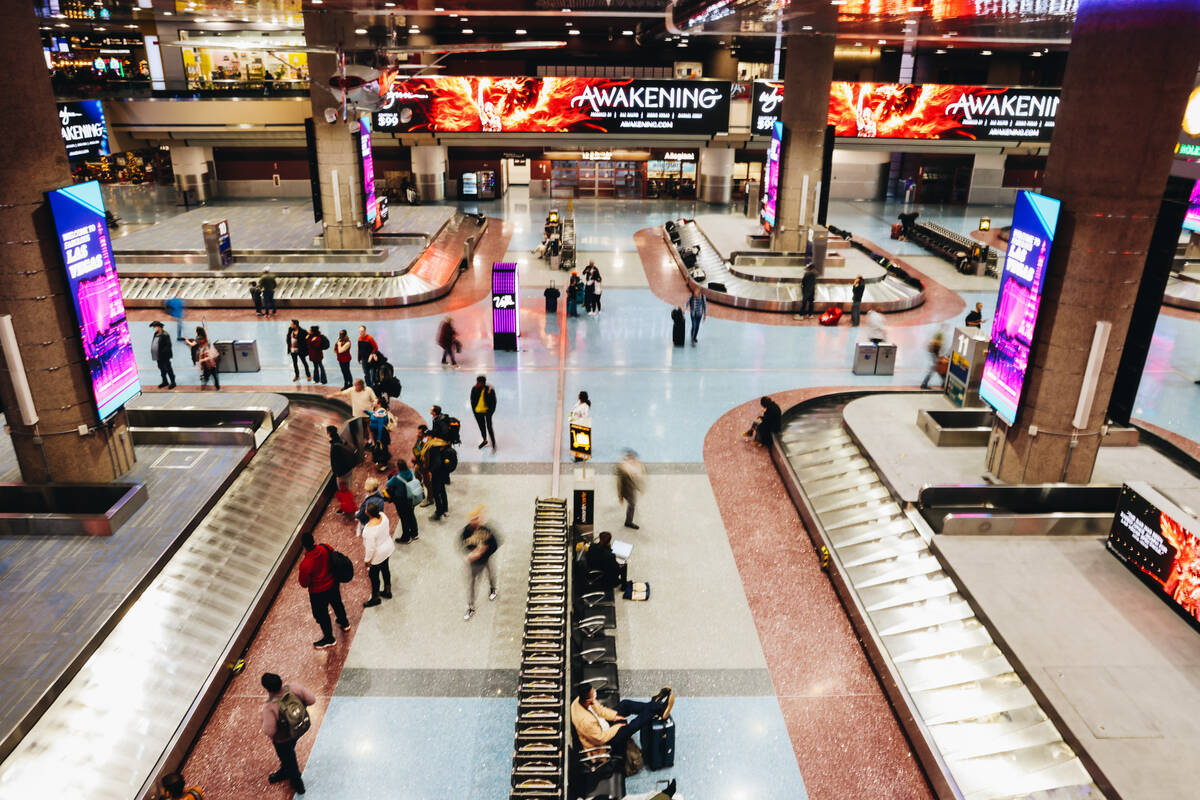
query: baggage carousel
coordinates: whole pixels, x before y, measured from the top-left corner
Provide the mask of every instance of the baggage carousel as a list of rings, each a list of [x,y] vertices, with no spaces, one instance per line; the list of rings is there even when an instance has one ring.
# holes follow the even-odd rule
[[[354,307],[414,305],[438,299],[450,292],[487,229],[487,220],[456,212],[432,241],[413,258],[389,270],[376,251],[364,251],[349,263],[345,252],[292,251],[292,260],[282,262],[278,255],[254,264],[219,272],[197,268],[192,253],[181,253],[184,260],[175,271],[139,262],[136,271],[122,269],[121,288],[127,308],[161,308],[166,299],[181,298],[188,307],[203,308],[254,307],[249,292],[250,282],[261,277],[261,267],[271,265],[277,282],[275,301],[281,307]],[[339,263],[339,269],[322,269],[320,258]],[[130,256],[118,253],[119,267]]]
[[[677,225],[680,240],[678,248],[673,244],[667,230],[662,228],[662,234],[676,264],[689,286],[698,288],[708,300],[733,307],[784,313],[795,313],[801,310],[802,298],[799,267],[795,278],[770,277],[743,271],[723,258],[694,220]],[[924,285],[914,279],[902,277],[898,270],[890,270],[882,276],[865,279],[866,287],[861,308],[863,312],[873,310],[889,313],[909,310],[925,303]],[[851,290],[852,279],[825,279],[818,280],[815,307],[818,312],[835,305],[848,312],[852,303]],[[698,247],[695,267],[691,271],[685,264],[679,252]],[[704,280],[696,280],[691,272],[697,268],[704,272]]]
[[[1163,299],[1163,304],[1192,311],[1200,311],[1200,274],[1177,272],[1170,275]]]
[[[136,513],[171,538],[171,544],[160,558],[141,567],[147,574],[117,611],[95,609],[108,615],[78,658],[6,735],[6,758],[0,766],[0,800],[72,795],[85,786],[88,798],[127,800],[144,797],[161,774],[177,766],[200,729],[296,557],[300,531],[310,528],[322,511],[331,481],[325,424],[345,420],[346,412],[330,402],[307,397],[238,393],[174,393],[144,395],[137,404],[141,431],[156,438],[176,434],[189,447],[168,447],[150,465],[149,502]],[[205,483],[199,467],[207,460],[202,441],[214,432],[225,437],[248,420],[259,436],[241,470],[227,485]],[[76,582],[88,571],[110,572],[103,559],[126,560],[132,556],[124,528],[95,553],[81,553],[82,563],[60,565],[45,579]],[[62,612],[31,598],[28,602],[46,627],[61,624]],[[174,509],[197,498],[204,500],[197,515],[181,521]],[[194,427],[197,413],[210,415],[209,430]],[[154,484],[175,476],[187,484],[181,488]],[[62,551],[74,546],[68,541],[58,543]],[[139,524],[137,514],[126,526]]]

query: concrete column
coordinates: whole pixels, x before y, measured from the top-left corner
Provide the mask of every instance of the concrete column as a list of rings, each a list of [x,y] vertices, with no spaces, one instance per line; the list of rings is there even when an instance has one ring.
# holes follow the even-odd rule
[[[112,417],[109,424],[100,428],[78,331],[45,192],[72,184],[49,78],[38,66],[43,63],[37,22],[31,4],[0,3],[0,71],[24,79],[7,82],[1,92],[8,115],[21,123],[7,126],[5,145],[14,156],[0,161],[0,314],[11,314],[33,399],[40,419],[38,426],[23,426],[7,368],[0,354],[0,398],[23,479],[28,483],[61,482],[107,482],[116,479],[132,465],[134,457],[123,410]],[[88,431],[82,437],[77,431],[81,425]]]
[[[698,199],[704,202],[726,204],[732,202],[732,190],[735,152],[732,148],[718,147],[701,147],[699,153],[698,176]]]
[[[821,180],[824,133],[827,122],[835,40],[833,35],[790,34],[787,38],[783,102],[780,116],[785,128],[785,144],[781,162],[777,207],[777,223],[771,238],[771,249],[779,251],[798,251],[804,249],[808,229],[814,226],[819,203],[818,186]],[[813,22],[814,27],[821,31],[831,29]]]
[[[444,145],[415,145],[410,148],[412,167],[417,190],[422,202],[442,202],[445,198],[445,177],[447,170],[447,151]]]
[[[180,192],[187,190],[193,192],[194,202],[207,202],[215,192],[215,180],[212,149],[208,147],[173,145],[171,149],[172,168],[175,178],[176,189]]]
[[[1001,153],[977,153],[974,157],[968,203],[973,204],[1010,204],[1015,202],[1016,188],[1005,188],[1003,184],[1006,156]]]
[[[363,249],[371,246],[371,232],[366,224],[362,198],[362,176],[353,132],[357,131],[357,118],[352,112],[344,122],[341,118],[341,102],[326,88],[330,77],[338,73],[337,57],[333,55],[309,53],[310,95],[316,138],[317,158],[320,181],[325,247],[331,249]],[[311,46],[350,46],[356,40],[355,25],[352,13],[308,10],[304,12],[306,43]],[[334,109],[339,116],[334,123],[326,122],[325,109]]]
[[[998,425],[999,440],[988,467],[1004,482],[1090,481],[1114,380],[1170,166],[1179,126],[1200,60],[1200,4],[1192,0],[1080,0],[1044,184],[1044,194],[1062,201],[1057,233],[1047,270],[1038,324],[1016,424],[1008,430]],[[1072,422],[1096,322],[1101,319],[1113,324],[1091,413],[1082,429],[1075,431]]]

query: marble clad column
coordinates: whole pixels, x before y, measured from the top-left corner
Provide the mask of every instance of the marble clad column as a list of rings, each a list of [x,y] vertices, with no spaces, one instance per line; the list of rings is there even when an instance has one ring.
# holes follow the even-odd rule
[[[357,118],[351,108],[346,121],[341,120],[341,101],[327,88],[330,77],[336,75],[339,69],[336,56],[309,53],[308,59],[312,113],[316,135],[317,161],[320,180],[325,246],[330,249],[358,249],[371,247],[371,233],[366,223],[362,197],[362,176],[353,132],[357,130]],[[354,16],[349,13],[306,9],[304,13],[305,35],[307,45],[353,48],[357,39]],[[339,118],[332,125],[325,120],[326,109],[335,109]],[[333,180],[335,170],[338,176],[336,186]]]
[[[27,482],[107,482],[116,479],[132,465],[134,456],[123,409],[111,418],[111,424],[97,430],[98,420],[86,365],[55,231],[45,193],[72,183],[53,93],[45,69],[38,26],[31,3],[0,3],[0,70],[6,75],[23,77],[5,82],[4,104],[10,124],[5,126],[5,144],[11,157],[0,159],[0,314],[11,314],[39,421],[36,427],[23,426],[6,366],[0,354],[0,399],[23,479]],[[82,437],[76,431],[82,424],[89,429]]]
[[[701,201],[710,203],[727,204],[731,202],[732,196],[735,150],[730,147],[700,147],[699,154],[698,175],[699,185],[698,197]]]
[[[777,222],[771,237],[771,249],[779,251],[800,251],[804,249],[808,229],[814,227],[819,203],[818,186],[821,180],[824,138],[828,117],[830,86],[832,80],[836,21],[832,13],[824,11],[802,17],[805,24],[810,24],[823,33],[790,33],[787,38],[783,99],[780,118],[784,125],[786,134],[780,169],[777,203]]]
[[[1037,329],[1016,424],[1006,431],[998,425],[1002,439],[987,466],[1003,481],[1032,483],[1090,481],[1114,379],[1180,128],[1180,122],[1200,61],[1200,3],[1195,0],[1080,0],[1042,193],[1062,201],[1056,237],[1047,270]],[[1072,422],[1096,324],[1100,319],[1113,323],[1091,416],[1072,450]]]
[[[442,202],[445,198],[445,177],[447,169],[447,148],[442,145],[413,145],[410,149],[412,166],[416,188],[422,202]]]

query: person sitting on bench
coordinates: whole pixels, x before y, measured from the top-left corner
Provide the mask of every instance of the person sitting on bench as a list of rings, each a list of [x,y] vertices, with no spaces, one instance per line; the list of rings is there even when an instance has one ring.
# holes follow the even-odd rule
[[[656,719],[667,719],[675,703],[675,695],[671,687],[665,687],[647,702],[624,699],[619,702],[616,711],[597,702],[594,685],[584,684],[576,688],[576,696],[570,707],[571,720],[583,751],[599,749],[609,745],[609,753],[624,756],[626,742],[636,733]]]
[[[597,536],[597,541],[589,546],[585,554],[585,563],[588,569],[598,571],[602,575],[591,585],[605,589],[614,589],[623,585],[627,580],[627,565],[619,562],[613,552],[611,547],[612,539],[611,532],[603,531]]]

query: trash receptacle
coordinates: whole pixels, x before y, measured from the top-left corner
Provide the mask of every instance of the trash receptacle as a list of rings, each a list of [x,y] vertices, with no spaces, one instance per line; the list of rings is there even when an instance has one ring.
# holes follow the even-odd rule
[[[897,351],[897,345],[889,342],[880,342],[877,346],[877,351],[874,374],[879,375],[894,375],[895,363]]]
[[[873,342],[860,342],[856,344],[855,355],[852,367],[852,374],[859,375],[872,375],[876,373],[876,360],[878,352],[878,345]]]
[[[235,354],[238,372],[258,372],[261,368],[256,340],[239,340],[232,343]]]
[[[218,364],[218,373],[232,373],[238,371],[234,343],[232,340],[217,340],[213,343],[216,348],[220,356]]]

